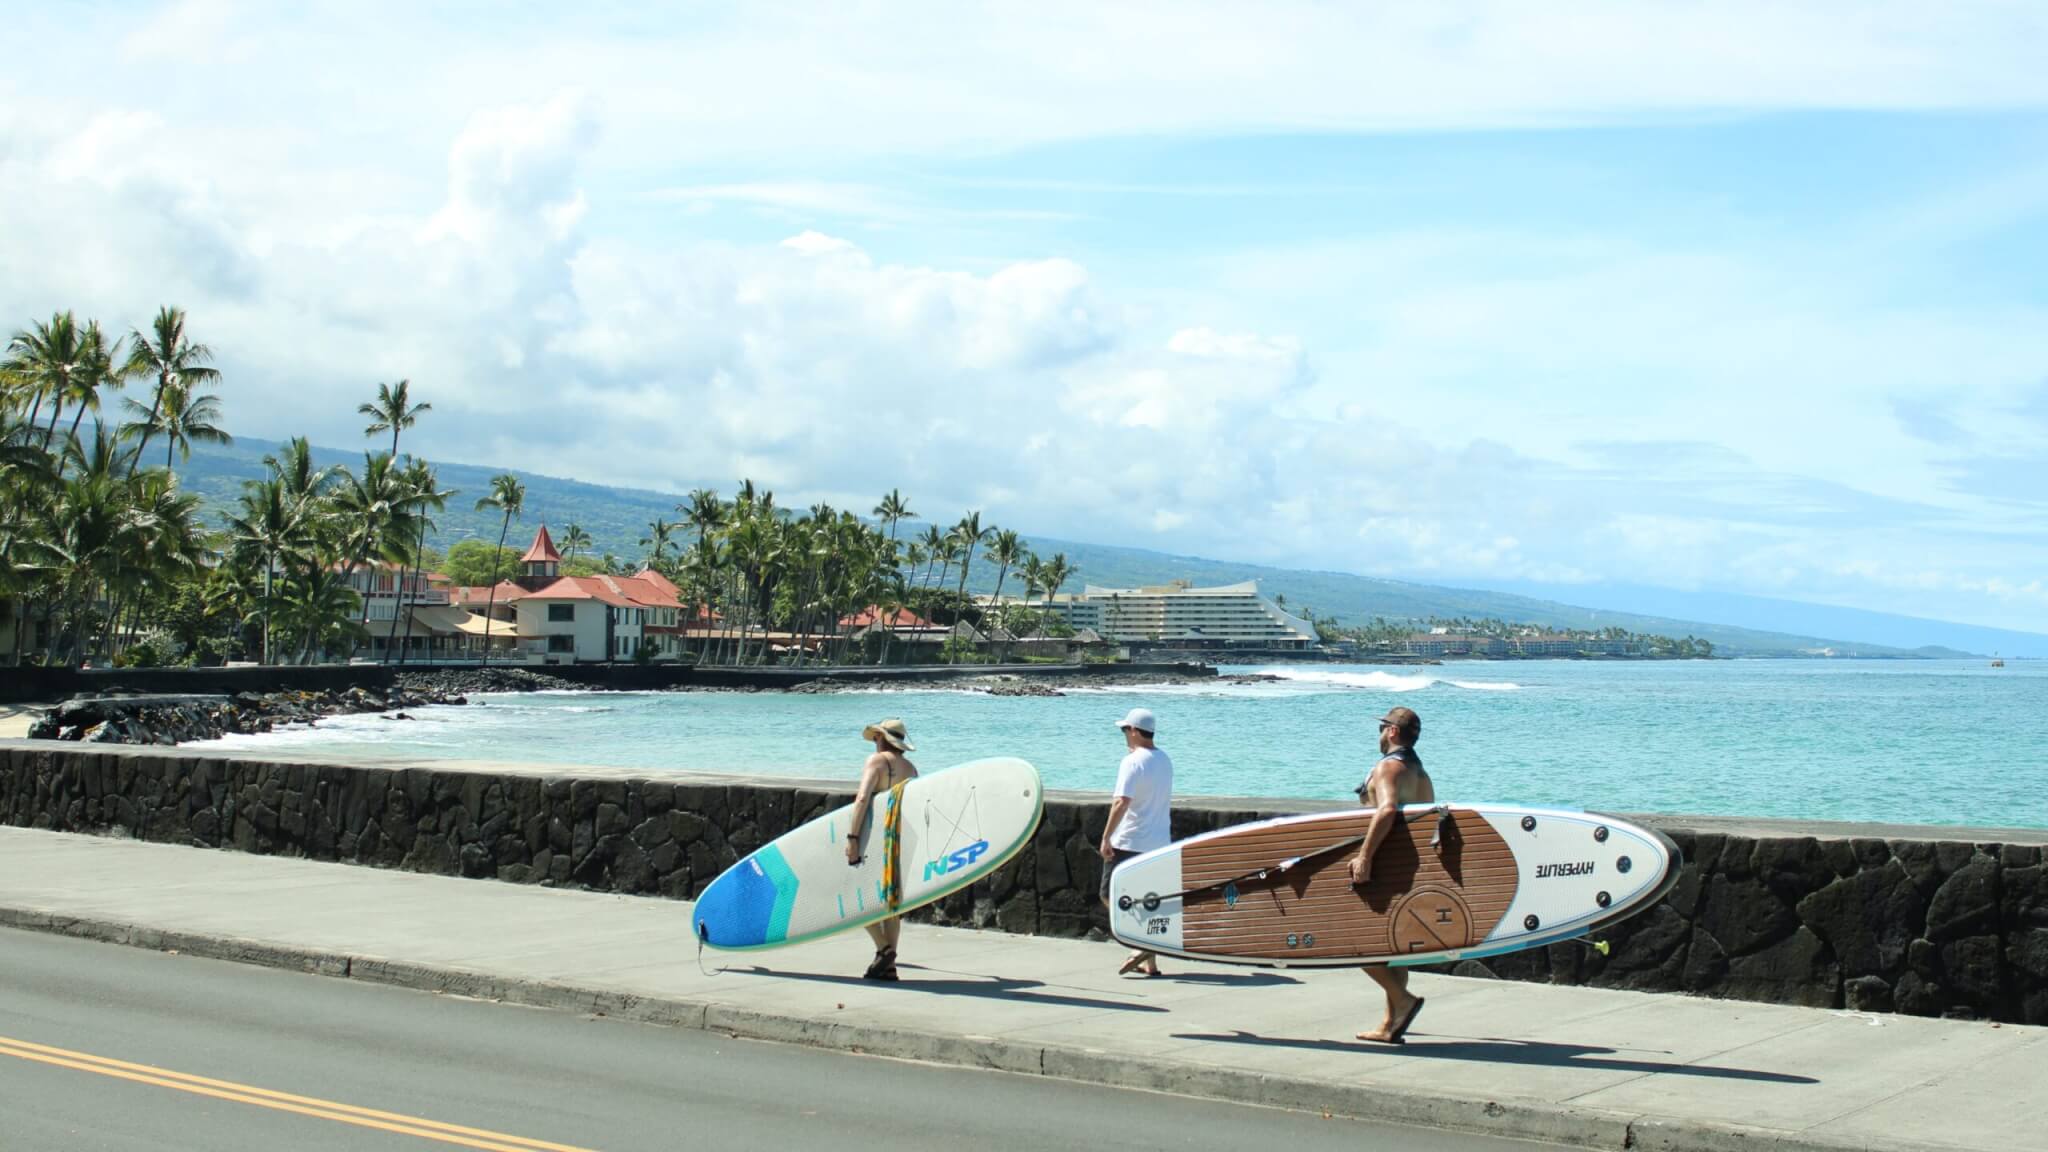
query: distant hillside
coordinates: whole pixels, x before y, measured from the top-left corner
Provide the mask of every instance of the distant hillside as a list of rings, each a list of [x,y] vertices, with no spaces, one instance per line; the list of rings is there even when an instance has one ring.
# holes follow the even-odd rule
[[[1256,579],[1268,595],[1283,595],[1289,605],[1358,624],[1380,615],[1390,619],[1468,616],[1572,628],[1620,627],[1632,632],[1704,638],[1729,655],[1789,655],[1827,650],[1841,656],[1945,656],[1969,654],[1936,648],[1911,650],[1646,614],[1591,609],[1508,592],[1453,588],[1334,572],[1293,570],[1035,536],[1025,532],[1040,555],[1064,551],[1080,572],[1076,582],[1112,586],[1157,584],[1184,577],[1202,585]],[[605,486],[520,472],[527,489],[526,513],[509,534],[508,543],[523,545],[540,522],[557,529],[575,522],[593,537],[596,551],[630,559],[645,554],[638,542],[655,516],[675,520],[679,494]],[[217,509],[234,503],[244,482],[263,475],[262,458],[279,450],[275,442],[239,438],[231,448],[201,448],[181,471],[183,483]],[[468,537],[495,542],[499,519],[472,506],[501,468],[435,462],[443,485],[458,490],[430,541],[439,548]],[[315,448],[318,463],[362,467],[363,453]],[[991,591],[994,569],[977,565],[971,584]]]
[[[1045,539],[1033,541],[1039,551],[1064,550],[1089,582],[1111,586],[1156,583],[1183,576],[1199,584],[1258,579],[1265,592],[1284,594],[1290,607],[1304,607],[1351,624],[1372,618],[1491,617],[1516,622],[1585,629],[1619,627],[1631,632],[1708,639],[1728,654],[1789,655],[1827,650],[1841,656],[1924,657],[1966,656],[1971,653],[1935,648],[1914,651],[1784,632],[1765,631],[1671,617],[1588,608],[1511,593],[1447,587],[1334,572],[1295,570],[1172,555],[1142,550]]]
[[[1995,653],[2012,657],[2048,658],[2048,635],[1850,608],[1707,590],[1689,591],[1620,584],[1601,584],[1575,589],[1572,594],[1622,611],[1679,618],[1703,618],[1758,630],[1809,630],[1869,643],[1907,649],[1933,648],[1971,653]],[[1539,595],[1551,590],[1528,584],[1488,582],[1487,587],[1503,592]]]

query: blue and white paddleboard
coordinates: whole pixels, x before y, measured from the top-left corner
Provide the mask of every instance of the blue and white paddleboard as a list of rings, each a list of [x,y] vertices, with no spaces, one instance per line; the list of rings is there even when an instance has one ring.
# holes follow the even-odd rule
[[[992,873],[1030,842],[1043,813],[1043,788],[1036,768],[1020,758],[990,758],[919,776],[904,787],[899,832],[902,897],[891,908],[883,884],[883,827],[891,797],[885,793],[874,800],[861,843],[863,863],[849,866],[845,855],[852,805],[838,808],[787,833],[734,864],[700,894],[694,908],[694,927],[702,943],[723,950],[763,949],[798,943],[865,925],[934,902]]]

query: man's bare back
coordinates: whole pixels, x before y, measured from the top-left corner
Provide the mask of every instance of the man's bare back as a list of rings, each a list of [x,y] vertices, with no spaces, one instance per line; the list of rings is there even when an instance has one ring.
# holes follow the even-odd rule
[[[1361,886],[1370,884],[1374,855],[1401,820],[1400,807],[1407,804],[1435,803],[1434,785],[1413,745],[1420,732],[1420,719],[1411,709],[1396,707],[1379,723],[1379,746],[1382,756],[1358,791],[1361,803],[1373,812],[1358,851],[1349,862],[1351,883]],[[1387,1012],[1378,1029],[1357,1034],[1359,1039],[1382,1043],[1400,1043],[1424,1003],[1422,998],[1409,993],[1407,971],[1382,965],[1369,965],[1364,970],[1387,994]]]
[[[1381,797],[1391,793],[1395,806],[1435,802],[1433,781],[1411,750],[1397,748],[1381,759],[1368,778],[1362,797],[1363,805],[1372,808],[1381,808]]]

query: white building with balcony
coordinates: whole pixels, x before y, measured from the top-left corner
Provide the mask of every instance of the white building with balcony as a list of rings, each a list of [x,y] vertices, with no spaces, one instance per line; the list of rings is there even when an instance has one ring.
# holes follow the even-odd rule
[[[1307,649],[1320,642],[1312,622],[1291,614],[1259,594],[1257,581],[1201,589],[1181,580],[1169,585],[1124,589],[1087,586],[1081,594],[1055,596],[1048,605],[1034,600],[1029,606],[1047,608],[1061,615],[1077,631],[1092,630],[1113,643],[1145,643],[1197,649],[1217,648]]]
[[[356,569],[345,581],[362,599],[368,659],[379,662],[401,658],[409,662],[457,661],[476,658],[479,641],[465,630],[470,614],[454,605],[448,580],[438,574],[418,571],[405,566],[380,563]]]
[[[681,607],[675,585],[649,568],[633,576],[562,576],[559,571],[561,559],[543,525],[522,561],[523,571],[515,586],[497,597],[498,611],[509,613],[516,645],[531,659],[554,663],[626,661],[634,659],[645,645],[654,659],[674,659],[681,655]]]

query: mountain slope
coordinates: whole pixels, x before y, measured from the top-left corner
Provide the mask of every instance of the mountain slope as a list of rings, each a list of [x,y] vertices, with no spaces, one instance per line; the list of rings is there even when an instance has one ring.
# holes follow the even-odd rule
[[[1573,590],[1573,594],[1617,610],[1678,618],[1702,618],[1758,630],[1808,630],[1868,643],[1907,649],[1933,646],[2018,657],[2048,658],[2048,635],[1859,609],[1708,590],[1688,591],[1622,584],[1596,584]],[[1486,587],[1496,591],[1540,596],[1549,589],[1524,583],[1487,581]]]
[[[1827,649],[1844,656],[1961,655],[1931,648],[1914,652],[1875,643],[1826,639],[1797,630],[1779,631],[1684,619],[1660,614],[1593,609],[1507,591],[1455,588],[1326,571],[1295,570],[1033,536],[1030,544],[1042,555],[1063,551],[1080,570],[1075,585],[1136,586],[1184,578],[1203,585],[1257,579],[1267,594],[1284,596],[1289,605],[1356,624],[1373,618],[1488,617],[1549,626],[1595,629],[1617,626],[1632,632],[1704,638],[1728,654],[1786,655]],[[521,471],[528,492],[525,516],[513,526],[507,543],[523,546],[540,522],[558,529],[575,522],[594,538],[596,552],[635,558],[645,553],[638,543],[652,518],[677,519],[678,494],[604,486]],[[262,457],[278,450],[276,442],[239,438],[232,447],[204,447],[180,470],[183,482],[216,509],[232,504],[246,481],[263,475]],[[431,540],[438,548],[466,538],[496,541],[499,517],[472,507],[499,468],[436,462],[443,486],[457,489]],[[362,453],[315,448],[317,462],[361,468]],[[971,584],[992,590],[994,569],[978,564]],[[2003,650],[2020,655],[2017,644]]]

